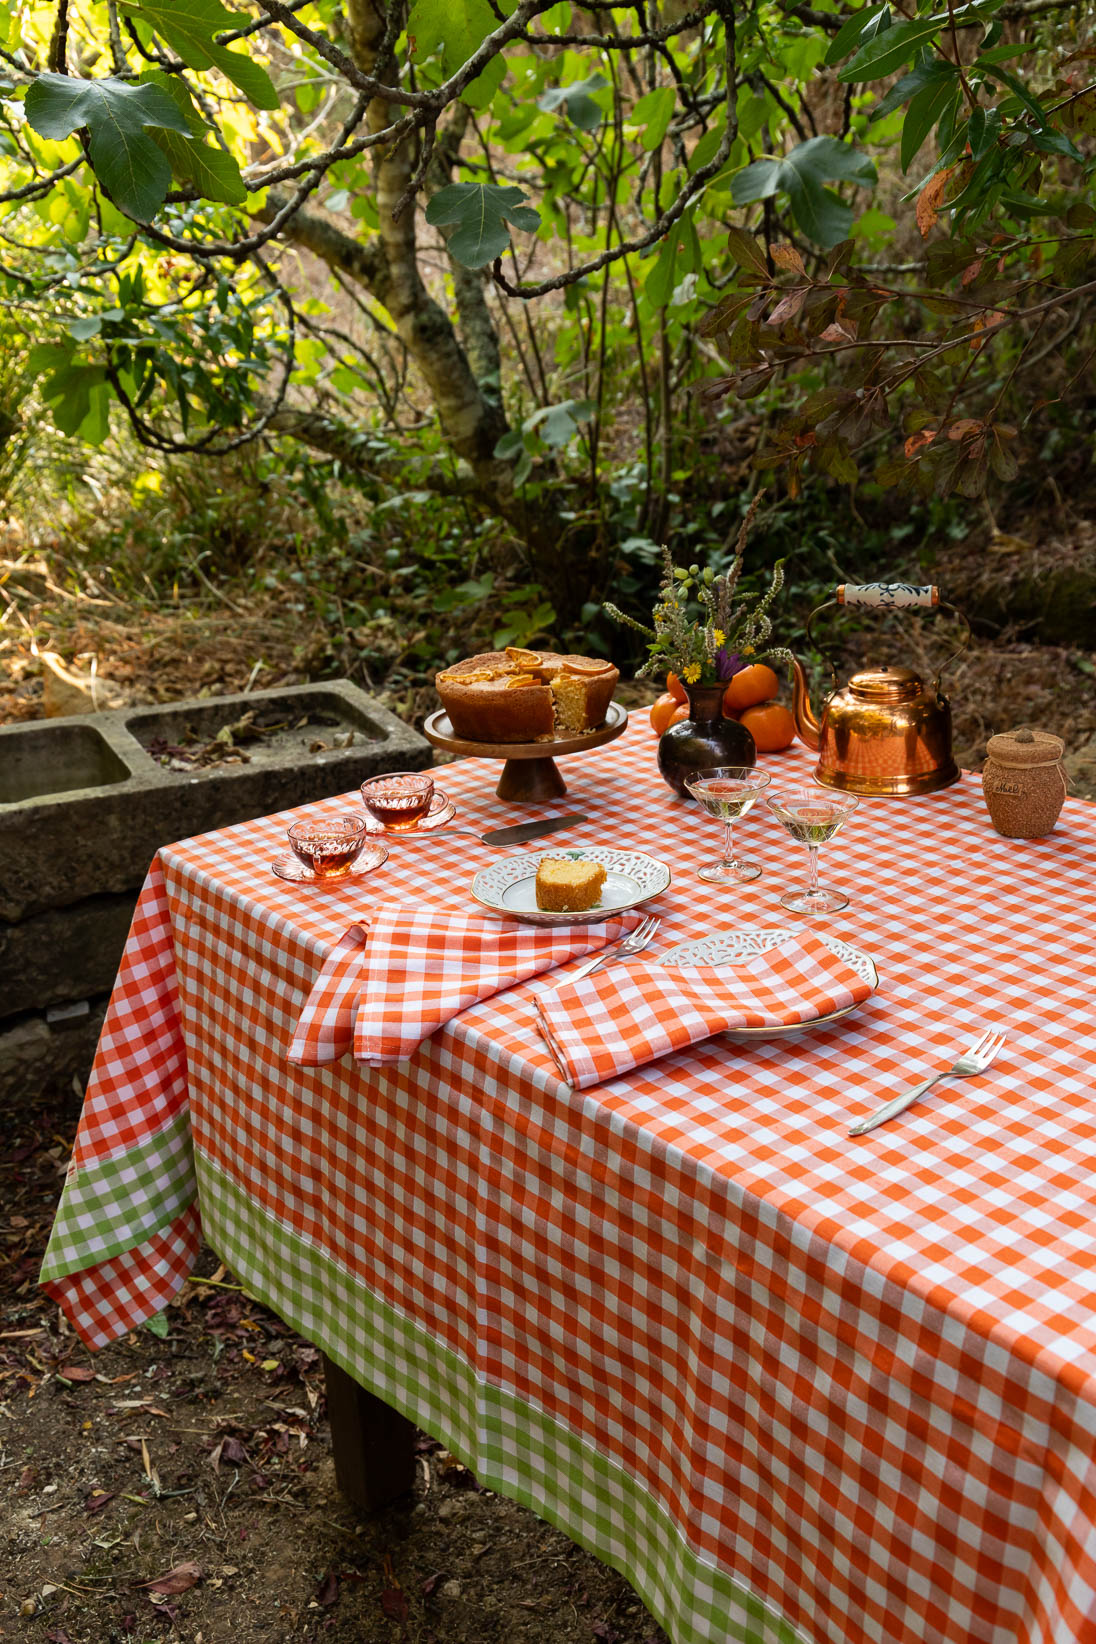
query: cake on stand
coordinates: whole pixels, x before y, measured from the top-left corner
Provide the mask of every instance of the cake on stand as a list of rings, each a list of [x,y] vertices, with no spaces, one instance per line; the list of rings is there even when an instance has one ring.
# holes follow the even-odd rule
[[[564,795],[568,789],[554,760],[559,757],[592,749],[616,739],[628,725],[628,713],[619,703],[611,702],[604,723],[597,729],[584,734],[530,743],[479,743],[456,736],[446,711],[438,710],[427,717],[423,729],[425,736],[436,747],[460,756],[504,761],[496,791],[498,798],[511,803],[547,803]]]

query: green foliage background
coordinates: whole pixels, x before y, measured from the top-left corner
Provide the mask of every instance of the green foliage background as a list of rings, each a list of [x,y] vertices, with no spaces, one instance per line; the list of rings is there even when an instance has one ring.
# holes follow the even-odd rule
[[[937,534],[960,535],[1009,494],[1023,499],[1056,441],[1091,442],[1091,301],[1096,282],[1094,11],[1090,4],[780,4],[620,7],[454,0],[393,1],[380,41],[361,49],[355,5],[222,7],[218,0],[73,0],[63,7],[0,2],[2,213],[0,287],[8,372],[0,388],[1,482],[41,501],[43,473],[81,525],[83,563],[117,587],[164,590],[231,576],[336,624],[382,667],[426,668],[480,643],[559,641],[621,651],[599,614],[605,596],[640,611],[656,583],[659,547],[719,567],[758,483],[770,483],[752,574],[787,556],[791,586],[907,570]],[[450,344],[460,393],[431,368]],[[401,233],[408,267],[393,273]]]

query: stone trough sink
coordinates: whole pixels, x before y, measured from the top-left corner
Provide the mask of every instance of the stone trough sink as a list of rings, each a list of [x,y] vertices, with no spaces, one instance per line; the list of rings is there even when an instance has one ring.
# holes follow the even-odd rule
[[[391,770],[426,768],[433,760],[430,744],[348,680],[337,681],[0,727],[0,1081],[4,1076],[3,1036],[17,1018],[48,1007],[55,1018],[87,1014],[82,1003],[109,993],[140,886],[157,848],[166,843],[356,789],[367,776]],[[264,733],[245,741],[246,731],[232,736],[246,760],[205,762],[248,713]]]

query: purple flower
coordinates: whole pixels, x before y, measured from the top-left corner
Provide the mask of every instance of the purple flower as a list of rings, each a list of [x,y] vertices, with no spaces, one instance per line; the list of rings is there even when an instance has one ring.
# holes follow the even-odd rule
[[[715,654],[715,663],[717,679],[721,682],[728,681],[738,672],[745,666],[738,652],[729,653],[725,648],[721,647]]]

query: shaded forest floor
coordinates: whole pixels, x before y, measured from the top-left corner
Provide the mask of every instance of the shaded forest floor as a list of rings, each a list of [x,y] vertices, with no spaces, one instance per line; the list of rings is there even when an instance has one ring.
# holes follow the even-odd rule
[[[77,1097],[13,1113],[0,1097],[0,1514],[0,1638],[40,1644],[308,1644],[665,1644],[665,1638],[625,1581],[530,1512],[479,1486],[466,1468],[427,1436],[420,1438],[415,1489],[381,1514],[363,1516],[336,1490],[319,1354],[244,1293],[208,1251],[165,1319],[163,1336],[145,1327],[98,1353],[88,1353],[36,1281],[79,1114]]]

